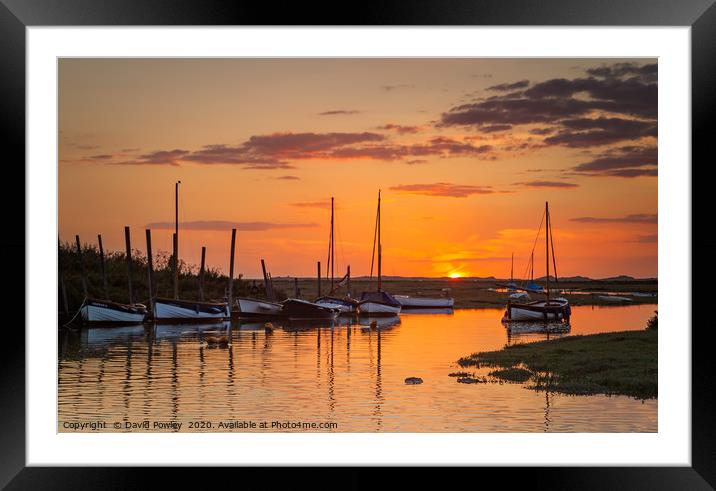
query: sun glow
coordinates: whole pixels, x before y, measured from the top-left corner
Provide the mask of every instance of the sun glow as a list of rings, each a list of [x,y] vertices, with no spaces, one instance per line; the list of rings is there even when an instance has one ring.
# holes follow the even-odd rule
[[[449,275],[449,276],[452,280],[453,279],[461,278],[462,276],[461,274],[457,272],[454,272]]]

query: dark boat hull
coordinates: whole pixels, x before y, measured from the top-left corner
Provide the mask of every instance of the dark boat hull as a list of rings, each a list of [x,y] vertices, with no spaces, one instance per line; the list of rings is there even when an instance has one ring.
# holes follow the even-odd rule
[[[314,303],[296,299],[289,299],[283,302],[283,306],[282,313],[284,317],[293,320],[335,319],[338,315],[338,310],[336,309],[325,307]]]

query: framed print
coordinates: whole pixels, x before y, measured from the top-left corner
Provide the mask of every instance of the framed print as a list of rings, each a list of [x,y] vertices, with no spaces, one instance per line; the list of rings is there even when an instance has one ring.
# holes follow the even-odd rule
[[[338,19],[291,7],[274,12],[210,2],[177,4],[3,2],[2,14],[5,147],[15,151],[16,182],[26,182],[25,221],[4,238],[7,261],[16,268],[25,257],[25,331],[8,329],[3,358],[5,412],[3,482],[13,489],[133,484],[121,466],[418,466],[545,467],[551,487],[712,488],[716,480],[708,333],[691,300],[709,292],[691,279],[711,277],[696,252],[709,244],[691,213],[709,208],[694,201],[694,161],[705,156],[713,105],[716,7],[709,0],[681,5],[635,1],[605,6],[596,2],[555,2],[528,8],[522,3],[424,3],[409,9],[393,3]],[[5,194],[7,211],[17,209],[17,196]]]

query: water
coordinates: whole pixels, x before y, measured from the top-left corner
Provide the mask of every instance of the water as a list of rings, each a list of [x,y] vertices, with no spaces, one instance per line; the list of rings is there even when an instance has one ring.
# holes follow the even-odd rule
[[[457,310],[453,313],[402,314],[394,319],[380,320],[379,330],[370,330],[368,323],[320,327],[274,323],[274,332],[267,332],[263,323],[232,324],[230,347],[210,347],[203,338],[228,333],[227,325],[139,326],[116,328],[95,328],[59,335],[58,410],[58,431],[69,431],[65,425],[75,422],[104,421],[108,431],[124,431],[127,424],[148,421],[150,431],[322,431],[361,432],[657,432],[657,400],[641,401],[622,396],[569,396],[528,390],[522,383],[461,384],[447,374],[460,370],[455,361],[476,351],[499,349],[505,345],[564,335],[643,329],[656,305],[635,305],[619,307],[574,307],[570,334],[508,334],[500,321],[503,309]],[[182,423],[180,429],[154,428],[158,422]],[[403,379],[414,376],[424,379],[422,385],[406,385]],[[238,426],[256,425],[252,428],[218,428],[220,421]],[[306,428],[292,427],[291,423],[308,424]]]

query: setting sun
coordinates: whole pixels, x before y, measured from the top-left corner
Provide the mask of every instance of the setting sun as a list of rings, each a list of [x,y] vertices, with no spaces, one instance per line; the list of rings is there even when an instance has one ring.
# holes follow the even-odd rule
[[[455,272],[449,275],[450,278],[455,279],[462,277],[461,273]]]

